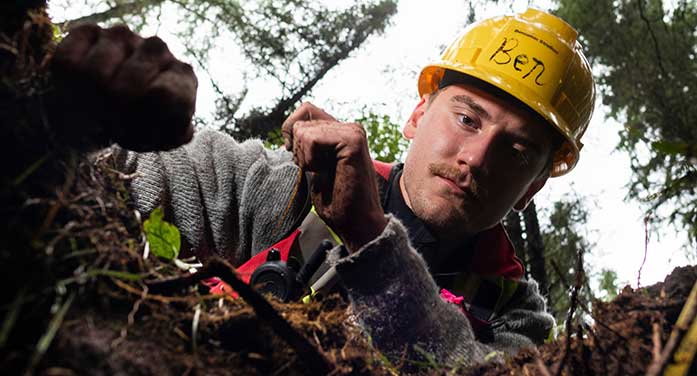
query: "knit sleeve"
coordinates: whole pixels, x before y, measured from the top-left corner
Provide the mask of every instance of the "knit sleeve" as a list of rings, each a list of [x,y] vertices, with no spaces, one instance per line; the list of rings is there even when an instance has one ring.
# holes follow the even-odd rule
[[[514,353],[521,347],[541,344],[548,338],[555,324],[553,316],[547,313],[545,299],[540,295],[537,284],[534,280],[524,281],[519,282],[516,294],[498,316],[493,318],[491,323],[495,340],[490,345],[498,350],[508,353]]]
[[[239,264],[283,237],[302,217],[307,205],[305,182],[301,179],[297,193],[294,189],[298,180],[298,168],[292,161],[290,153],[283,150],[267,150],[259,140],[250,140],[239,143],[227,135],[214,131],[200,131],[189,144],[171,151],[154,153],[136,153],[116,148],[116,160],[122,171],[136,176],[131,183],[130,190],[139,211],[146,217],[156,207],[163,206],[168,220],[172,221],[179,229],[187,249],[202,258],[214,255],[222,256],[235,264]]]
[[[495,333],[495,343],[485,344],[477,341],[468,320],[458,307],[442,299],[422,257],[410,246],[405,229],[396,218],[388,216],[389,222],[382,234],[357,252],[336,262],[336,269],[349,293],[353,315],[364,328],[376,347],[394,361],[406,360],[405,365],[407,369],[415,364],[434,361],[439,365],[457,367],[467,367],[484,361],[488,354],[495,354],[498,349],[512,354],[519,348],[533,343],[525,326],[512,323],[510,328],[502,326]],[[519,316],[539,314],[528,310],[541,308],[530,306],[512,310],[502,318],[524,322],[535,321],[538,317],[519,320]],[[539,326],[547,326],[547,315],[541,312],[542,322]]]

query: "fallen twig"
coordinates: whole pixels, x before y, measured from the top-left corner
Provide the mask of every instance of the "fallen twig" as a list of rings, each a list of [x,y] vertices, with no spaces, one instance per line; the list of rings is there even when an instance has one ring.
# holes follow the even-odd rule
[[[140,299],[135,302],[128,316],[127,320],[127,324],[121,329],[119,337],[115,339],[111,342],[111,347],[114,348],[116,347],[124,341],[126,337],[128,332],[128,328],[134,324],[135,320],[135,315],[139,309],[142,302],[146,299],[148,292],[148,288],[146,285],[142,291]]]
[[[594,320],[596,324],[602,327],[615,335],[621,339],[626,341],[628,339],[620,333],[610,327],[601,320],[595,316],[593,312],[586,307],[586,304],[579,304],[578,306],[582,311],[590,316]],[[555,272],[558,276],[560,281],[566,290],[570,290],[570,287],[565,279],[562,274],[559,265],[553,260],[551,260],[551,264]]]
[[[536,365],[540,373],[544,376],[551,376],[549,369],[547,367],[541,359],[542,358],[537,357],[536,360]]]
[[[197,344],[198,330],[201,312],[201,305],[197,304],[194,309],[194,316],[192,320],[192,350],[195,356],[196,354],[197,356]]]
[[[580,374],[584,375],[587,374],[588,369],[587,369],[592,362],[590,358],[591,354],[584,340],[584,329],[582,324],[577,324],[576,336],[578,345],[577,348],[578,354],[580,361],[577,361],[575,365],[581,368]],[[578,374],[579,372],[577,368],[573,371]]]
[[[192,301],[192,297],[175,297],[160,295],[149,293],[145,298],[146,300],[150,300],[166,304],[170,304],[174,302],[181,303],[187,303]],[[141,296],[142,290],[137,289],[126,283],[122,281],[117,278],[112,278],[112,282],[120,288],[134,295]],[[196,297],[196,300],[219,300],[221,299],[219,295],[206,295],[202,296]],[[118,297],[120,296],[113,294],[107,293],[114,297]]]
[[[607,350],[603,345],[601,340],[597,337],[593,328],[584,323],[584,326],[586,326],[586,330],[589,335],[592,339],[593,343],[601,352],[601,353],[606,354],[616,360],[620,360],[613,353]],[[608,362],[602,362],[603,370],[603,375],[609,374],[608,367]]]
[[[37,242],[44,233],[48,230],[56,217],[60,209],[65,203],[66,192],[70,192],[69,191],[76,179],[76,168],[77,161],[75,156],[71,154],[68,162],[68,166],[65,180],[61,188],[56,193],[56,199],[53,201],[51,206],[48,210],[41,225],[32,237],[31,243]]]
[[[583,284],[584,275],[583,262],[583,249],[579,249],[577,256],[576,274],[575,272],[576,280],[570,299],[570,307],[567,314],[566,325],[565,350],[561,361],[559,364],[555,373],[556,376],[560,375],[570,354],[571,348],[572,320],[578,304],[578,296]]]
[[[644,256],[642,262],[638,271],[637,280],[637,289],[639,289],[640,285],[641,273],[646,261],[648,252],[649,235],[648,224],[650,219],[650,215],[647,214],[644,218],[645,233],[645,237],[644,239],[645,243]]]
[[[220,278],[238,293],[254,310],[258,317],[267,321],[277,334],[296,350],[299,358],[307,367],[311,374],[327,374],[334,368],[324,355],[320,352],[303,336],[294,329],[271,305],[263,296],[238,278],[232,266],[222,259],[215,258],[197,272],[187,276],[174,279],[149,283],[150,292],[163,294],[179,291],[209,278],[216,277]]]
[[[660,357],[662,345],[661,344],[661,325],[657,322],[652,323],[652,340],[653,346],[652,350],[653,358],[652,362],[656,362]]]
[[[674,355],[680,343],[697,316],[697,281],[693,287],[681,313],[672,331],[670,336],[663,349],[660,356],[651,363],[646,374],[648,376],[656,376],[661,375]]]

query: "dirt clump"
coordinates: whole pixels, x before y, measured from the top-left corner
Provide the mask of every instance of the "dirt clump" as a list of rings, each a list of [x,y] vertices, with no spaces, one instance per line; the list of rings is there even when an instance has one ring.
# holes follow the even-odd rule
[[[505,364],[487,364],[468,371],[468,375],[594,375],[643,375],[657,354],[654,341],[655,337],[660,338],[660,344],[665,343],[690,292],[697,279],[697,266],[677,267],[662,283],[635,290],[627,287],[611,302],[594,302],[591,315],[586,317],[590,322],[573,325],[570,340],[563,336],[536,349],[525,349],[514,357],[507,359]],[[558,373],[560,366],[563,371]]]

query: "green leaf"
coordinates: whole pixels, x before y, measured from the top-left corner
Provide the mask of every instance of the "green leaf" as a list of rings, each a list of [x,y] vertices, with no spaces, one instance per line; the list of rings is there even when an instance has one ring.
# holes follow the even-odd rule
[[[60,26],[54,24],[53,26],[52,24],[52,37],[55,42],[58,43],[62,41],[64,34]]]
[[[173,225],[163,220],[163,211],[160,206],[153,211],[148,219],[144,223],[144,230],[147,240],[150,245],[150,251],[156,256],[171,260],[177,257],[180,250],[181,242],[179,230]]]
[[[664,141],[657,141],[652,143],[652,148],[655,150],[669,155],[686,154],[689,148],[687,143],[679,143]]]

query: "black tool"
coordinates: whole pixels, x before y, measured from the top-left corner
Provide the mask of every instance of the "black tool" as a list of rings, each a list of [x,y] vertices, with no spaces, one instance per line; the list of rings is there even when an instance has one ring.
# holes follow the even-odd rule
[[[296,280],[301,287],[307,286],[307,285],[311,278],[318,269],[322,263],[326,260],[327,252],[335,246],[329,241],[325,239],[319,245],[297,275]]]
[[[255,269],[250,279],[250,285],[254,286],[262,293],[270,293],[281,301],[286,302],[300,297],[303,293],[310,279],[326,258],[327,252],[334,246],[329,240],[323,240],[313,253],[308,261],[300,268],[296,258],[291,257],[287,262],[280,260],[280,252],[276,249],[271,249],[268,254],[265,262]]]

